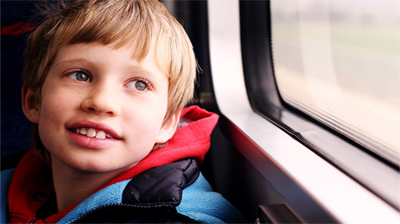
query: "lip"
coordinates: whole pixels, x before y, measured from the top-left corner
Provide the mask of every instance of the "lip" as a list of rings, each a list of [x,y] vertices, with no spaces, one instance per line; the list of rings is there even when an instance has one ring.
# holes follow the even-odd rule
[[[69,130],[67,130],[67,132],[71,140],[76,144],[82,147],[87,148],[95,149],[108,148],[120,141],[120,140],[109,138],[103,139],[99,139],[78,134]]]
[[[86,120],[85,120],[74,123],[70,126],[67,127],[67,129],[71,129],[86,128],[92,128],[98,130],[103,131],[108,134],[112,136],[112,138],[116,139],[117,140],[121,140],[121,138],[115,130],[104,124],[99,123]]]
[[[70,126],[67,127],[67,131],[68,135],[73,142],[78,145],[83,147],[88,148],[98,149],[111,147],[113,145],[122,140],[120,136],[111,128],[106,125],[99,123],[98,123],[85,120],[84,121],[80,121],[75,123]],[[104,131],[112,136],[112,138],[99,139],[94,137],[90,137],[75,133],[75,132],[71,131],[71,129],[76,129],[78,128],[92,128],[98,130]]]

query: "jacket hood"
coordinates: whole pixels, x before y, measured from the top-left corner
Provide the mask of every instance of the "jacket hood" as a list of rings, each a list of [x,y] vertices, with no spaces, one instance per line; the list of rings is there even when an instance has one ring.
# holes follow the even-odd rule
[[[205,156],[210,146],[210,136],[217,122],[219,117],[218,115],[207,111],[196,106],[191,106],[184,109],[181,114],[181,128],[178,129],[174,135],[168,142],[166,146],[153,151],[139,163],[135,166],[115,179],[105,186],[131,178],[144,171],[154,167],[166,164],[185,158],[195,158],[200,165],[203,161]]]
[[[209,112],[196,106],[191,106],[182,110],[181,117],[181,127],[176,132],[165,147],[154,150],[134,167],[117,177],[107,184],[98,190],[99,191],[111,185],[131,179],[141,173],[152,168],[171,163],[178,160],[186,158],[192,158],[196,159],[198,164],[202,163],[210,145],[210,136],[218,120],[218,115]],[[47,198],[40,198],[51,194],[54,190],[51,179],[51,174],[50,167],[43,162],[31,149],[23,157],[15,170],[10,186],[8,196],[9,214],[16,214],[22,220],[26,221],[28,217],[34,217],[36,212]],[[76,206],[74,205],[57,214],[50,216],[45,222],[56,222]]]

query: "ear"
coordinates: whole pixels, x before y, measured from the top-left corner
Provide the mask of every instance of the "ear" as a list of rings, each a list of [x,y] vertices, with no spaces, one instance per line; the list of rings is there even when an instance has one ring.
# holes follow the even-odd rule
[[[29,120],[33,123],[38,123],[39,117],[39,107],[35,101],[34,98],[34,94],[32,90],[30,89],[25,85],[23,85],[21,94],[22,96],[22,106],[23,112],[27,118]]]
[[[173,136],[177,129],[177,125],[178,125],[181,112],[182,111],[178,111],[167,121],[165,123],[162,127],[157,137],[156,142],[157,143],[164,143],[168,141]]]

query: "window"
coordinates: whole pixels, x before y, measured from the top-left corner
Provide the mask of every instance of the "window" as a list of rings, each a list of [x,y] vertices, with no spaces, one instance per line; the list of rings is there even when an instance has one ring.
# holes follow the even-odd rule
[[[278,88],[284,101],[339,132],[399,167],[400,155],[400,72],[399,36],[400,14],[398,0],[385,0],[381,1],[369,0],[330,0],[326,1],[316,0],[274,0],[270,2],[271,12],[271,37],[274,71]]]
[[[370,108],[365,109],[358,105],[363,92],[349,96],[343,94],[347,91],[353,92],[358,89],[349,87],[365,81],[370,85],[358,88],[376,88],[368,81],[357,80],[363,78],[371,78],[363,74],[356,74],[352,76],[338,75],[344,68],[363,69],[367,67],[355,68],[349,66],[363,59],[379,62],[379,50],[366,48],[371,44],[361,42],[372,38],[353,40],[356,36],[342,34],[341,39],[352,40],[353,46],[348,42],[342,45],[333,43],[334,38],[340,39],[338,32],[345,32],[343,28],[339,31],[332,31],[336,26],[331,25],[337,14],[339,1],[273,0],[271,1],[240,1],[240,10],[241,48],[244,78],[249,101],[253,110],[274,125],[337,168],[396,208],[400,209],[399,192],[399,155],[392,143],[388,144],[369,133],[363,126],[356,126],[352,123],[361,118],[365,119],[361,124],[375,120],[381,132],[391,134],[389,128],[383,127],[380,121],[389,117],[381,114],[367,118]],[[270,149],[271,145],[267,143],[263,149],[269,152],[276,150],[283,155],[290,155],[288,146]],[[386,67],[375,68],[382,79],[374,78],[387,82],[387,78],[383,78],[383,73],[388,74]],[[398,54],[391,59],[386,59],[385,66],[391,62],[399,75],[399,66],[392,61],[399,58]],[[353,57],[350,59],[341,61],[348,64],[339,66],[336,57]],[[337,55],[342,51],[355,48],[360,51]],[[399,43],[387,48],[398,53]],[[362,7],[356,8],[350,12],[362,12]],[[394,29],[398,39],[398,22]],[[344,120],[349,113],[354,117]],[[350,32],[356,32],[359,28],[352,28]],[[343,27],[351,25],[350,19]],[[372,91],[364,91],[366,97]],[[316,5],[306,8],[307,3]],[[383,23],[384,19],[378,19],[379,24]],[[258,145],[263,139],[255,140]],[[345,7],[351,7],[348,0]],[[387,87],[394,84],[392,79]],[[357,1],[360,5],[368,3]],[[391,90],[399,92],[398,87]],[[265,139],[270,138],[269,134],[264,136]],[[312,8],[317,15],[311,14]],[[353,81],[344,82],[352,77]],[[377,41],[380,34],[375,34]],[[308,26],[305,21],[313,24]],[[365,34],[370,31],[365,28]],[[361,53],[368,53],[364,57]],[[302,161],[310,161],[298,158]]]

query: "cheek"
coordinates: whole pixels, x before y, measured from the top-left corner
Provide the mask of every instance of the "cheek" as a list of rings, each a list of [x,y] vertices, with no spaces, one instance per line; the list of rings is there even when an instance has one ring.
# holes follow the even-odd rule
[[[62,131],[64,131],[65,125],[65,119],[68,115],[71,109],[67,109],[72,107],[73,101],[67,96],[65,96],[54,91],[53,93],[47,92],[43,92],[42,96],[41,104],[39,110],[39,121],[38,119],[39,134],[41,139],[44,144],[51,141],[47,139],[56,139],[57,137],[56,135]]]
[[[166,103],[162,103],[159,101],[153,99],[153,101],[149,101],[131,105],[128,110],[125,110],[125,118],[121,120],[127,125],[129,133],[136,133],[136,141],[144,143],[152,148],[160,131],[166,112]]]
[[[67,108],[71,108],[71,107],[73,103],[69,97],[67,96],[69,95],[62,94],[58,94],[55,92],[42,98],[42,99],[39,112],[39,123],[42,122],[50,120],[53,122],[58,119],[57,118],[57,117],[61,118],[64,114],[68,112]]]

